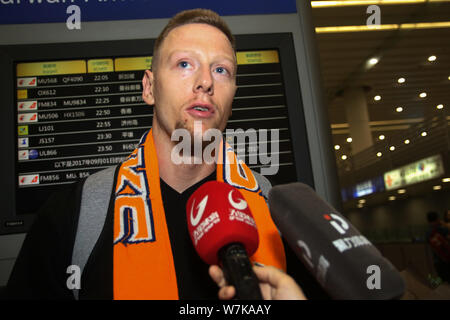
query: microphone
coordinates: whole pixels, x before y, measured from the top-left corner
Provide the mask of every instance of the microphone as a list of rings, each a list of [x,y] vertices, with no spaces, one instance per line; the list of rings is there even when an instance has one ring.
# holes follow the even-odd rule
[[[400,298],[406,289],[403,280],[393,265],[352,225],[339,213],[332,207],[318,196],[309,186],[301,183],[292,183],[273,187],[269,192],[269,205],[272,218],[291,248],[329,295],[334,299],[370,299],[383,300]]]
[[[225,183],[216,181],[209,181],[201,186],[192,194],[187,203],[186,210],[189,233],[194,246],[201,259],[208,264],[221,264],[223,269],[225,278],[229,284],[234,286],[236,290],[236,298],[244,300],[262,300],[259,281],[253,271],[249,256],[253,255],[259,246],[259,238],[257,228],[249,207],[243,196],[239,190]]]

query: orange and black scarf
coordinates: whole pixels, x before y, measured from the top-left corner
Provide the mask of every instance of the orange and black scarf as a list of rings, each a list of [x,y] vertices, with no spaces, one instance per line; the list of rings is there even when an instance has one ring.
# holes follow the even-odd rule
[[[161,193],[158,163],[151,129],[142,138],[136,150],[122,163],[118,173],[115,192],[114,217],[113,286],[113,293],[114,299],[146,299],[169,300],[178,299],[178,290],[174,263]],[[225,182],[235,187],[239,188],[252,210],[258,230],[260,240],[258,249],[250,259],[268,265],[272,265],[286,271],[286,265],[284,249],[280,236],[270,216],[269,211],[257,182],[251,171],[243,162],[238,160],[231,147],[227,144],[222,142],[217,167],[217,181]]]

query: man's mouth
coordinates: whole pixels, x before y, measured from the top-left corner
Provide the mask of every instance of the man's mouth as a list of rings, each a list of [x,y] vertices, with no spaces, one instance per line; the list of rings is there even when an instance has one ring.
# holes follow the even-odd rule
[[[195,106],[192,108],[199,111],[203,111],[205,112],[210,110],[206,107],[196,106]]]
[[[186,111],[192,116],[198,118],[209,118],[213,116],[214,112],[214,107],[211,105],[203,103],[193,103]]]

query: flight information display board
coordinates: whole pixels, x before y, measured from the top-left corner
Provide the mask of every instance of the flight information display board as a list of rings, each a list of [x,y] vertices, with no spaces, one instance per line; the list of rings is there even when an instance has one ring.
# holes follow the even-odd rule
[[[143,102],[141,81],[144,70],[150,67],[152,57],[129,57],[131,58],[77,60],[44,62],[21,63],[17,64],[17,88],[18,184],[19,188],[69,183],[85,177],[98,170],[121,162],[135,149],[137,140],[151,125],[152,108]]]
[[[148,49],[153,47],[154,39],[138,39],[133,40],[6,46],[0,47],[0,80],[5,84],[2,88],[4,94],[0,96],[0,128],[5,156],[1,157],[0,174],[5,178],[0,180],[1,200],[5,205],[0,217],[0,234],[26,232],[34,220],[35,215],[52,193],[92,174],[99,170],[121,163],[136,147],[142,135],[152,127],[153,107],[146,104],[142,98],[142,78],[145,71],[151,67],[152,57]],[[236,35],[238,69],[236,78],[237,89],[232,106],[232,115],[228,121],[224,136],[242,160],[252,169],[258,172],[271,167],[271,175],[265,175],[274,184],[302,181],[312,186],[313,182],[296,62],[291,34]],[[251,139],[256,131],[257,143]]]
[[[16,205],[20,213],[35,212],[42,202],[36,199],[32,204],[24,200],[30,198],[30,190],[74,182],[106,167],[120,163],[135,149],[140,138],[152,125],[152,107],[143,102],[141,80],[145,70],[150,68],[152,56],[84,59],[58,61],[43,61],[18,63],[16,67],[17,95],[17,173],[18,189]],[[227,131],[267,128],[267,148],[270,156],[271,129],[278,129],[278,149],[277,162],[269,165],[288,167],[291,171],[290,178],[295,175],[287,112],[278,54],[276,50],[238,52],[237,91],[233,105],[233,114],[228,123]],[[237,135],[230,135],[227,141],[249,160],[251,154],[258,154],[258,143],[246,141],[244,145],[237,145]],[[258,158],[249,166],[254,169],[264,166]]]

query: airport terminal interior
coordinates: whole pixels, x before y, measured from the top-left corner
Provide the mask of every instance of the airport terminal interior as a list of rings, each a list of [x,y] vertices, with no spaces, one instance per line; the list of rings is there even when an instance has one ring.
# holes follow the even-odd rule
[[[433,283],[436,274],[433,268],[430,249],[426,244],[425,235],[429,227],[426,217],[428,211],[437,211],[443,220],[449,221],[448,211],[450,207],[449,139],[450,61],[450,32],[449,25],[450,3],[446,1],[399,1],[395,4],[380,6],[381,27],[371,26],[368,18],[376,12],[370,11],[367,6],[352,6],[326,5],[316,1],[313,10],[320,61],[340,185],[343,211],[353,224],[369,238],[398,268],[425,282]],[[358,12],[368,9],[366,26]],[[424,172],[435,173],[425,176]]]
[[[427,238],[431,227],[427,219],[428,212],[436,212],[443,227],[450,228],[450,0],[345,0],[341,1],[309,1],[314,51],[303,50],[303,43],[309,44],[304,32],[296,29],[304,17],[296,12],[265,14],[224,17],[237,34],[238,53],[238,88],[228,128],[280,128],[280,172],[271,181],[281,183],[291,182],[297,176],[321,190],[321,181],[336,181],[336,189],[326,189],[336,193],[334,205],[398,270],[408,285],[404,299],[450,299],[450,287],[435,266],[436,255]],[[5,38],[0,45],[23,45],[30,51],[18,53],[18,48],[11,49],[17,71],[8,94],[17,89],[17,97],[10,96],[18,108],[5,115],[17,121],[1,129],[13,137],[7,147],[18,157],[5,164],[3,173],[11,176],[15,186],[5,199],[16,211],[0,221],[0,288],[5,286],[26,233],[30,215],[58,184],[71,183],[109,165],[120,163],[135,148],[137,140],[151,124],[150,109],[138,108],[142,104],[140,79],[151,61],[144,49],[152,44],[166,19],[148,19],[151,28],[144,28],[146,20],[130,19],[116,23],[90,21],[79,31],[53,29],[52,23],[42,23],[39,30],[45,30],[34,40],[32,23],[14,29],[6,24],[0,26],[0,32]],[[65,78],[79,96],[63,93],[51,103],[51,88],[39,97],[31,84],[39,69],[31,63],[41,64],[42,68],[76,70],[81,59],[86,74],[98,71],[90,80],[106,83],[101,67],[124,84],[110,92],[107,84],[95,87],[97,97],[83,97],[85,86],[74,77]],[[309,78],[302,74],[311,67],[305,61],[316,61],[320,88],[308,91]],[[309,52],[318,53],[315,60],[301,60]],[[327,153],[331,164],[323,173],[320,166],[326,162]],[[51,113],[52,108],[68,108],[69,112]],[[105,109],[81,108],[90,104],[101,105]],[[307,91],[320,94],[321,99],[309,98]],[[50,88],[52,79],[38,84]],[[325,109],[322,116],[313,109],[318,107]],[[322,123],[324,130],[316,129],[316,120]],[[30,50],[36,50],[38,57],[33,60]],[[72,100],[62,101],[63,96],[72,96]],[[112,41],[106,47],[101,41]],[[317,130],[324,138],[314,136]],[[252,152],[247,144],[244,152]],[[44,66],[49,60],[57,63]],[[33,113],[38,104],[40,113]],[[115,103],[117,108],[105,108]],[[47,124],[38,126],[38,120]],[[22,87],[21,81],[30,82]]]

